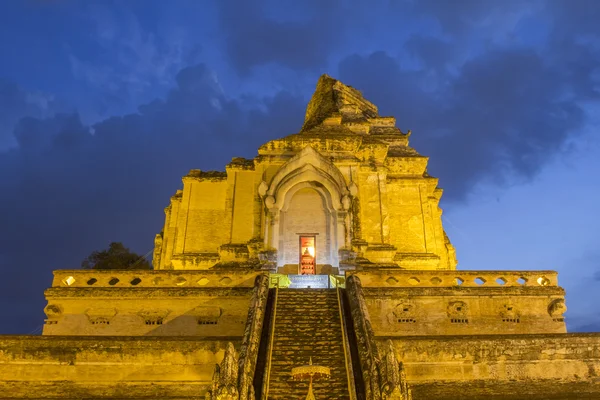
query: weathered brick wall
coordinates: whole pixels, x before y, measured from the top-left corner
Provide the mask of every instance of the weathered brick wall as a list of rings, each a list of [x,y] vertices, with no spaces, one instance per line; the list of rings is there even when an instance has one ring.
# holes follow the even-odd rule
[[[57,270],[52,286],[45,293],[48,304],[45,309],[48,316],[43,331],[44,335],[68,335],[187,336],[241,336],[244,330],[254,282],[259,272],[219,271],[155,271],[107,270],[103,271],[87,270]]]
[[[545,335],[503,335],[415,337],[392,338],[378,337],[378,341],[381,345],[388,339],[392,339],[399,361],[403,362],[408,382],[413,388],[415,400],[433,398],[446,400],[453,399],[596,399],[600,398],[600,334],[549,334]]]
[[[565,333],[566,329],[563,313],[566,309],[564,305],[564,290],[557,285],[557,273],[552,271],[405,271],[394,269],[377,269],[351,272],[361,279],[373,329],[376,335],[388,336],[437,335],[460,335],[546,333]]]
[[[67,399],[86,398],[202,398],[212,377],[215,365],[221,361],[228,341],[233,342],[237,347],[240,343],[239,338],[219,337],[170,338],[160,337],[128,337],[0,336],[0,398],[27,398],[34,399],[57,398]]]

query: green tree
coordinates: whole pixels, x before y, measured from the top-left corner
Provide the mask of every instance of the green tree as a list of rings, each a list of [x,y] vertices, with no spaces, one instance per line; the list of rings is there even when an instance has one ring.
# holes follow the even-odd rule
[[[143,269],[147,270],[152,268],[149,262],[144,257],[132,252],[120,242],[112,242],[107,250],[98,251],[94,251],[87,257],[83,260],[81,266],[85,269]]]

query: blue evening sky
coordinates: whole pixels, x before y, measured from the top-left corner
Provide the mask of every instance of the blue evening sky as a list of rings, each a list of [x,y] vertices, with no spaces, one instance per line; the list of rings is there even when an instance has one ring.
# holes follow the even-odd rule
[[[112,1],[25,0],[0,2],[0,271],[0,333],[38,333],[43,320],[43,290],[50,285],[54,269],[78,268],[83,257],[118,240],[142,255],[152,249],[154,235],[162,229],[164,208],[188,169],[222,169],[233,156],[253,157],[261,143],[299,131],[305,108],[319,76],[324,72],[357,88],[386,115],[396,116],[399,129],[412,131],[411,144],[430,159],[429,173],[441,179],[445,228],[456,247],[461,269],[557,269],[561,285],[567,290],[567,320],[570,331],[600,330],[600,235],[600,168],[600,2],[592,0],[493,0],[255,1]]]

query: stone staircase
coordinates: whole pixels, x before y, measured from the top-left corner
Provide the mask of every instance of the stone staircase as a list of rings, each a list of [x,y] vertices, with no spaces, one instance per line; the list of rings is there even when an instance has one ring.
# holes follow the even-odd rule
[[[334,399],[350,399],[349,395],[342,336],[342,331],[336,289],[280,289],[278,293],[268,393],[268,399],[305,400],[308,390],[308,381],[300,381],[292,379],[291,368],[308,364],[311,356],[313,364],[330,367],[332,376],[327,380],[317,380],[313,382],[313,390],[317,400]]]

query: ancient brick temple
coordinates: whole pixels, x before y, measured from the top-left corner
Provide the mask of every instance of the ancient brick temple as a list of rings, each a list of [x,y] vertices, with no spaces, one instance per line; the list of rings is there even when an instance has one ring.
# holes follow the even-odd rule
[[[234,158],[224,172],[191,170],[168,204],[164,229],[155,237],[154,270],[55,270],[52,287],[47,290],[46,320],[42,336],[0,336],[0,398],[236,399],[411,399],[416,400],[497,399],[600,399],[600,334],[566,334],[564,293],[554,271],[457,271],[455,252],[442,226],[438,180],[427,173],[427,158],[408,146],[409,135],[396,128],[395,118],[379,116],[377,107],[363,98],[360,92],[330,77],[322,76],[308,105],[304,124],[298,133],[262,144],[255,159]]]

